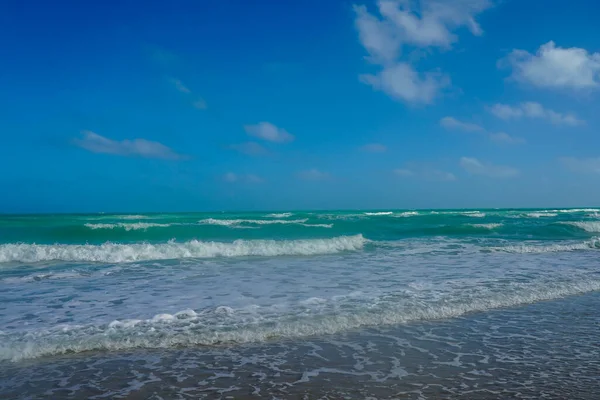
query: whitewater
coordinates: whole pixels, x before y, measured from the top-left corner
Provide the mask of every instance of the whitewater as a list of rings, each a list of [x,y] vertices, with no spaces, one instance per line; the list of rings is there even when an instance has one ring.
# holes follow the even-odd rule
[[[40,215],[0,215],[0,366],[6,373],[0,381],[0,394],[9,399],[24,390],[31,396],[61,396],[55,378],[71,388],[74,398],[88,398],[81,382],[102,386],[110,375],[120,384],[104,391],[117,398],[142,393],[149,398],[158,383],[152,376],[175,382],[173,398],[189,392],[202,399],[199,381],[239,398],[253,384],[262,395],[301,394],[305,384],[342,376],[354,376],[365,387],[393,379],[395,387],[424,387],[431,374],[457,375],[479,370],[472,378],[485,385],[493,378],[504,379],[515,354],[525,347],[535,353],[552,340],[572,345],[572,364],[595,365],[587,357],[596,340],[600,285],[600,209],[585,207],[574,209],[378,210],[334,211],[273,211],[240,213]],[[545,324],[553,319],[557,309],[572,310],[559,315],[579,315],[577,310],[588,310],[563,332],[560,323]],[[542,368],[559,370],[571,362],[544,364],[533,357],[520,371],[526,375]],[[139,376],[117,379],[114,373],[125,360],[137,360]],[[35,390],[21,378],[26,368],[30,377],[38,382]],[[399,354],[409,354],[421,364],[420,370]],[[527,382],[542,385],[533,374]],[[390,396],[394,393],[377,392],[377,396]],[[498,340],[506,347],[494,347]],[[201,371],[199,365],[213,366]]]

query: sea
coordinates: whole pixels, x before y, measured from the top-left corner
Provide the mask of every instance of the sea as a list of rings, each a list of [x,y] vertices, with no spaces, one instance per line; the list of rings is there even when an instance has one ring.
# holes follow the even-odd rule
[[[148,214],[0,215],[0,399],[505,399],[598,399],[600,388],[600,208],[551,209],[407,210]]]

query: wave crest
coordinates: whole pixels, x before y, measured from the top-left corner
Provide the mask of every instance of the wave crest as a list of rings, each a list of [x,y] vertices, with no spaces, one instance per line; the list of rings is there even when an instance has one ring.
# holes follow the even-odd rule
[[[136,223],[117,223],[113,224],[105,223],[100,223],[94,224],[90,223],[86,223],[84,226],[93,230],[104,229],[123,229],[127,231],[136,230],[147,230],[148,228],[163,227],[169,227],[173,224],[149,223],[140,222]]]
[[[277,338],[296,338],[317,335],[327,335],[367,326],[381,326],[398,324],[421,320],[434,320],[458,317],[464,314],[539,302],[600,290],[600,280],[580,278],[576,280],[558,281],[550,285],[544,281],[513,285],[491,291],[486,288],[463,298],[443,297],[437,301],[424,303],[419,299],[408,300],[376,298],[373,307],[346,309],[339,309],[325,299],[312,299],[302,302],[303,311],[310,307],[311,311],[298,318],[291,318],[285,314],[265,318],[225,306],[199,311],[189,309],[173,314],[158,314],[146,320],[130,319],[118,320],[102,325],[69,326],[63,325],[37,331],[6,333],[0,332],[0,360],[16,361],[54,355],[92,351],[114,351],[138,348],[170,348],[178,346],[209,346],[230,343],[263,342]],[[331,312],[318,312],[324,307]]]
[[[269,257],[273,256],[330,254],[345,251],[353,251],[360,250],[368,241],[361,235],[343,236],[325,239],[288,240],[284,241],[266,240],[237,240],[231,243],[219,242],[207,242],[194,240],[182,243],[174,242],[155,244],[144,243],[130,244],[119,244],[108,242],[101,245],[75,245],[61,244],[49,245],[27,244],[0,244],[0,263],[12,262],[31,263],[46,261],[89,262],[117,263],[165,259],[202,258],[257,256]]]
[[[600,231],[600,221],[571,221],[567,222],[559,222],[562,224],[567,225],[574,226],[587,232],[594,233],[599,233]]]

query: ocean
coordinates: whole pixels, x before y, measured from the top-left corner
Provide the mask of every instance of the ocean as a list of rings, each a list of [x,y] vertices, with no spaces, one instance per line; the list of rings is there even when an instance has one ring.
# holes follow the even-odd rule
[[[205,398],[334,399],[371,398],[432,399],[449,398],[482,399],[497,398],[596,399],[600,385],[600,208],[572,209],[417,210],[158,214],[0,215],[0,399],[174,399]]]

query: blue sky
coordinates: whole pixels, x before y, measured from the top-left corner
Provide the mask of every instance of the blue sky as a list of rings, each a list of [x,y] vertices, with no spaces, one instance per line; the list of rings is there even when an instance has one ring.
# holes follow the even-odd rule
[[[598,1],[580,0],[566,3],[552,0],[502,0],[262,1],[228,0],[180,1],[8,1],[0,2],[0,170],[0,212],[171,211],[360,208],[520,207],[600,205],[600,116],[600,37],[597,33]]]

